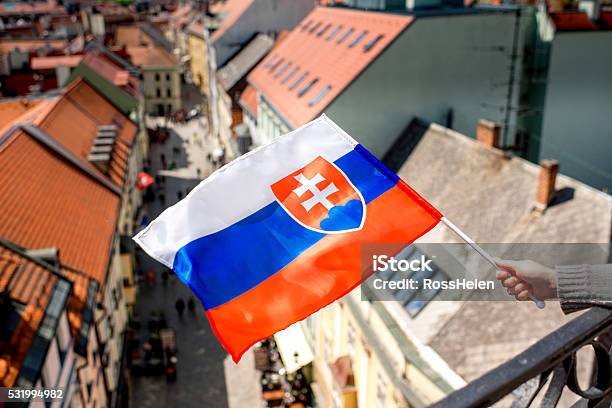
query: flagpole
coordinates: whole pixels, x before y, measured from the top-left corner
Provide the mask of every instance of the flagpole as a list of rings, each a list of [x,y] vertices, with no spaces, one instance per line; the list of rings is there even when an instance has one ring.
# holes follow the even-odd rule
[[[499,269],[496,263],[490,254],[489,254],[473,240],[462,231],[453,223],[445,217],[441,217],[441,221],[480,255],[488,262],[498,271]],[[543,309],[545,306],[545,302],[535,297],[533,294],[529,293],[529,297],[535,304],[538,308]]]

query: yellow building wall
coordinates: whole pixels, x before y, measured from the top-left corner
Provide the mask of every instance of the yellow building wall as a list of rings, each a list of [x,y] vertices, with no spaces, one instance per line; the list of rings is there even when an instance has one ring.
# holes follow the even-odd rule
[[[208,64],[207,45],[204,39],[192,34],[188,34],[188,49],[190,57],[190,65],[191,75],[194,82],[198,87],[202,93],[208,96],[209,92]]]
[[[315,380],[319,393],[318,398],[323,400],[321,405],[331,407],[340,406],[344,408],[371,407],[407,408],[411,406],[396,384],[398,378],[403,378],[402,382],[425,403],[433,403],[445,394],[418,369],[407,362],[393,336],[374,310],[370,310],[369,305],[359,304],[359,308],[367,317],[368,330],[376,336],[377,346],[385,351],[385,356],[379,356],[375,347],[370,344],[357,319],[342,299],[321,310],[318,319],[318,335],[316,341],[314,366]],[[350,356],[355,383],[355,392],[341,393],[330,370],[330,364],[342,356]],[[393,379],[388,372],[389,366],[393,367]],[[387,359],[384,365],[380,359]]]

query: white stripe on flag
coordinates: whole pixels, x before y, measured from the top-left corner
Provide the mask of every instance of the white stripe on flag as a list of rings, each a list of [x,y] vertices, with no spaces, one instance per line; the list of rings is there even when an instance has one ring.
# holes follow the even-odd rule
[[[307,164],[318,156],[332,162],[351,151],[358,142],[353,139],[328,118],[324,114],[317,119],[281,137],[270,143],[244,155],[218,170],[195,187],[183,200],[168,208],[142,231],[133,238],[148,254],[168,267],[172,267],[175,253],[186,244],[198,238],[221,230],[241,220],[259,210],[275,200],[270,186],[275,182]]]

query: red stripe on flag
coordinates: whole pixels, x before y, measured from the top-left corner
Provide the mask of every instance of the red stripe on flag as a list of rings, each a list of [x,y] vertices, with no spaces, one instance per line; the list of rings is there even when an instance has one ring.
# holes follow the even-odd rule
[[[242,354],[258,341],[262,340],[306,317],[348,293],[362,282],[361,265],[370,265],[370,259],[363,263],[360,256],[362,244],[389,243],[397,246],[397,251],[426,233],[440,221],[441,214],[411,190],[406,191],[405,185],[401,184],[389,190],[368,205],[365,224],[361,230],[344,234],[328,235],[303,253],[281,270],[252,289],[226,303],[206,312],[215,333],[235,362],[239,361]]]

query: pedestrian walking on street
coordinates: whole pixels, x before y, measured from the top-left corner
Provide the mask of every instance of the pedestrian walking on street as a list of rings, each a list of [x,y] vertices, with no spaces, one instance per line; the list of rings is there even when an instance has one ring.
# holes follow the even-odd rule
[[[185,309],[185,303],[183,299],[182,298],[178,298],[175,304],[175,307],[180,318],[182,319],[183,313]]]
[[[183,195],[181,191],[178,191],[177,194],[177,198],[179,202],[183,197]]]
[[[166,269],[162,272],[161,279],[162,277],[163,286],[166,287],[168,282],[169,276],[169,275]]]
[[[196,168],[197,176],[199,178],[201,178],[201,168],[197,167],[199,168]]]
[[[161,204],[165,204],[165,194],[162,192],[158,193],[158,194]]]
[[[193,314],[195,313],[195,309],[196,305],[194,299],[190,295],[187,306],[190,312]]]

